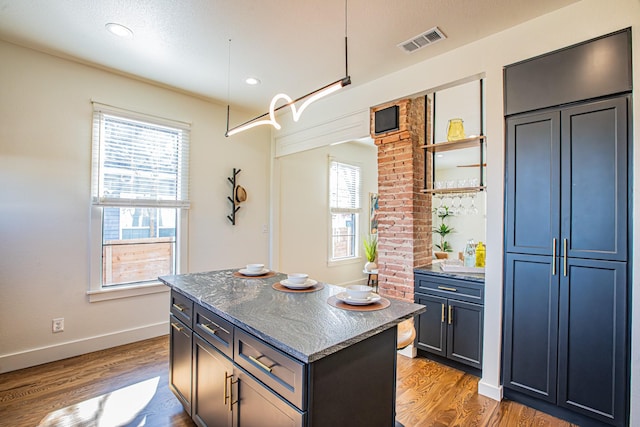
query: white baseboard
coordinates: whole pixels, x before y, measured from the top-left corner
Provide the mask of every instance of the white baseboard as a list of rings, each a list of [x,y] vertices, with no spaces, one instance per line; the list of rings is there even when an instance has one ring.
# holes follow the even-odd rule
[[[168,321],[150,325],[77,340],[0,356],[0,373],[8,372],[80,355],[92,352],[168,334],[169,330]]]
[[[354,280],[346,282],[338,283],[333,284],[335,285],[345,287],[349,285],[367,285],[367,278],[365,277],[366,278]]]
[[[503,389],[501,385],[495,386],[484,382],[481,379],[478,384],[478,394],[485,396],[497,401],[501,401],[503,397]]]
[[[408,346],[402,349],[397,351],[397,353],[406,357],[413,358],[417,357],[417,348],[416,348],[412,345],[408,345]]]

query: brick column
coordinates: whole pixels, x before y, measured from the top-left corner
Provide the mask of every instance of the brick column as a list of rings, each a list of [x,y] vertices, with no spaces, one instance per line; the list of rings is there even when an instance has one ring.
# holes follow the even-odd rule
[[[381,295],[413,301],[414,295],[413,268],[431,263],[432,231],[431,198],[421,191],[424,187],[425,167],[431,167],[424,164],[424,153],[421,147],[425,142],[425,120],[430,121],[429,104],[425,105],[425,96],[413,99],[407,99],[373,107],[371,111],[371,135],[378,149],[378,186],[379,200],[378,223],[378,251],[379,291]],[[378,135],[374,135],[374,112],[392,106],[399,105],[399,129]]]

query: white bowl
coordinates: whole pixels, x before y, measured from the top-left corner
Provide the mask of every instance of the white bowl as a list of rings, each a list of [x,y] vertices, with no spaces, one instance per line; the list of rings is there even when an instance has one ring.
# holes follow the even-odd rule
[[[264,264],[247,264],[246,268],[248,272],[254,273],[261,272],[264,268]]]
[[[290,273],[287,278],[288,282],[295,285],[299,285],[305,283],[308,278],[308,274],[300,273]]]
[[[368,286],[364,285],[346,285],[346,291],[349,297],[358,300],[365,300],[371,294],[372,288]]]

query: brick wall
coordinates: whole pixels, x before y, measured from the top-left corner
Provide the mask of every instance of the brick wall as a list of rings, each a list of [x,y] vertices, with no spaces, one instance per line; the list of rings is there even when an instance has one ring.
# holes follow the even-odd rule
[[[378,251],[379,291],[381,295],[413,301],[414,288],[413,277],[413,268],[431,263],[432,229],[431,203],[429,195],[420,192],[424,188],[425,166],[430,177],[430,165],[425,165],[422,146],[425,142],[425,119],[430,130],[430,103],[425,104],[425,96],[413,99],[407,99],[377,106],[371,109],[371,134],[378,149],[378,191],[379,195],[378,232]],[[399,105],[399,129],[378,135],[374,134],[375,112],[393,105]],[[426,140],[430,141],[430,136],[426,134]]]

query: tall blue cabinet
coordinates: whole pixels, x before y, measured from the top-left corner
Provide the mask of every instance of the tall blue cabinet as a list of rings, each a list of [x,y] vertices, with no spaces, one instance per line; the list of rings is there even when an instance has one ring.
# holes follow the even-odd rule
[[[626,30],[505,69],[506,150],[504,292],[503,383],[506,396],[583,425],[626,425],[628,416],[629,374],[629,260],[630,188],[629,184],[631,79],[619,74],[630,68],[630,31]],[[604,67],[587,88],[575,81],[581,70],[602,46],[618,55],[618,62]],[[531,87],[529,75],[534,75],[540,85]],[[542,94],[551,91],[547,106]],[[534,98],[526,99],[532,89],[538,92]]]

